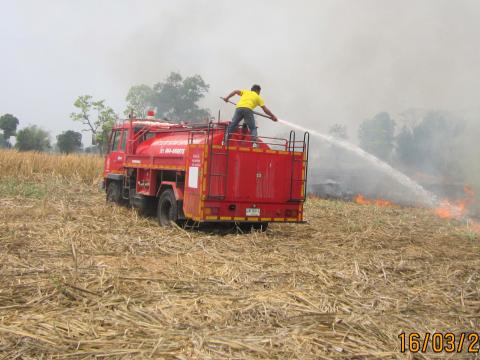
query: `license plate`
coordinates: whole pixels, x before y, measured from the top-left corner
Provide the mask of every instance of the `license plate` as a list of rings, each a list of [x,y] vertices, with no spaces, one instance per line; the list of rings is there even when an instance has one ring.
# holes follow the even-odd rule
[[[258,208],[246,208],[246,215],[247,217],[254,216],[260,216],[260,209]]]

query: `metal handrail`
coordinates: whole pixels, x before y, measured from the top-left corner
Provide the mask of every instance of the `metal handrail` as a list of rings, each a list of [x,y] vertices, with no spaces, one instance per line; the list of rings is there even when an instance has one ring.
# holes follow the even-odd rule
[[[290,199],[293,199],[293,184],[294,180],[295,156],[294,158],[295,147],[296,139],[295,141],[296,134],[294,130],[291,130],[289,134],[289,153],[290,151],[292,155],[291,158],[291,167],[290,188]]]
[[[230,142],[243,143],[248,143],[253,145],[254,144],[258,144],[258,141],[243,139],[237,139],[231,138],[227,141],[229,142],[229,146],[231,145]],[[262,144],[266,144],[265,145],[280,147],[284,149],[286,152],[287,148],[287,142],[285,139],[285,144],[269,142],[262,141],[261,145]],[[261,137],[257,137],[257,139],[259,138],[263,140],[263,138]]]
[[[194,130],[189,132],[189,135],[187,143],[190,145],[191,144],[193,144],[195,136],[196,135],[203,135],[205,141],[208,133],[208,131],[202,130]]]
[[[303,153],[305,165],[304,186],[304,193],[303,191],[304,197],[304,201],[306,200],[307,192],[308,172],[309,152],[309,146],[310,136],[309,132],[305,132],[304,135],[303,143],[304,143]]]

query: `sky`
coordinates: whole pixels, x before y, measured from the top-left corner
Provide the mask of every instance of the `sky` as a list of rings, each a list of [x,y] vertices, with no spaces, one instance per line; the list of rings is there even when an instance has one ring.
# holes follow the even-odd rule
[[[234,2],[227,0],[154,0],[85,0],[79,1],[57,0],[38,1],[30,0],[0,1],[0,114],[11,113],[19,118],[21,127],[34,123],[49,131],[52,137],[66,129],[80,130],[81,126],[70,119],[74,101],[79,95],[90,94],[99,99],[103,99],[119,113],[123,113],[126,95],[130,86],[144,83],[150,85],[163,80],[173,70],[185,76],[200,74],[211,88],[202,104],[216,114],[220,108],[223,117],[230,118],[234,109],[218,100],[235,88],[248,88],[254,83],[260,84],[267,106],[279,117],[319,131],[326,131],[334,123],[346,124],[350,134],[355,134],[359,122],[383,110],[395,114],[413,108],[458,111],[479,111],[480,63],[480,0],[307,0],[301,1],[263,0]],[[279,131],[279,125],[259,119],[260,132],[270,133]]]

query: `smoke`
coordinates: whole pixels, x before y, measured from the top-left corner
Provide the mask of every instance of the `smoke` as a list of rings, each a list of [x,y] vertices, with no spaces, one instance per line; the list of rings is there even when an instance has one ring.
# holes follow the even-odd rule
[[[199,73],[211,86],[211,93],[204,103],[214,111],[221,107],[227,115],[232,110],[219,104],[218,97],[237,87],[248,87],[253,83],[261,83],[267,104],[283,118],[325,130],[335,122],[347,123],[352,137],[361,120],[383,110],[398,113],[410,108],[440,109],[453,111],[478,108],[476,95],[478,88],[480,53],[474,45],[480,30],[477,20],[480,13],[480,3],[473,1],[373,1],[306,1],[300,6],[287,1],[247,1],[240,4],[216,1],[182,1],[173,3],[144,2],[138,14],[124,24],[125,28],[109,47],[110,77],[122,90],[134,83],[152,84],[162,79],[172,70],[187,74]],[[128,5],[121,2],[115,6],[123,9]]]
[[[90,92],[107,98],[120,109],[128,87],[138,83],[152,84],[162,79],[172,70],[187,74],[199,73],[211,86],[211,93],[205,103],[214,110],[220,106],[218,98],[233,88],[248,87],[254,82],[262,85],[268,105],[284,118],[325,130],[335,121],[349,124],[351,133],[362,119],[383,110],[395,113],[411,108],[460,110],[479,107],[477,103],[480,52],[476,45],[480,29],[477,19],[480,14],[480,4],[476,1],[450,1],[446,0],[406,1],[364,0],[305,1],[300,4],[285,1],[267,0],[260,2],[248,0],[240,4],[222,1],[178,1],[172,2],[142,1],[133,6],[130,1],[86,1],[75,3],[56,0],[45,4],[27,1],[4,5],[5,21],[2,25],[2,49],[13,55],[12,60],[4,59],[3,72],[17,89],[28,82],[36,90],[43,88],[47,93],[60,89],[69,95]],[[35,119],[32,113],[32,121],[43,121],[48,128],[59,119]],[[44,102],[44,108],[53,108],[54,98]],[[7,107],[7,100],[2,100],[2,107]],[[15,86],[15,78],[22,83]]]
[[[395,119],[406,110],[413,108],[452,111],[469,119],[472,129],[465,141],[465,152],[470,164],[479,164],[471,149],[478,149],[472,134],[478,134],[480,110],[478,103],[480,71],[480,51],[477,44],[480,33],[480,3],[475,0],[426,0],[422,1],[366,0],[312,0],[299,3],[283,0],[244,1],[240,2],[196,0],[164,1],[146,0],[135,2],[120,0],[69,2],[54,0],[45,3],[26,0],[2,4],[3,20],[0,25],[0,51],[3,55],[0,73],[4,85],[0,91],[0,113],[12,113],[19,117],[21,124],[35,123],[51,131],[54,135],[62,130],[79,128],[68,117],[76,96],[87,93],[104,99],[120,113],[125,109],[124,99],[130,86],[144,83],[150,85],[162,80],[173,70],[185,75],[200,74],[210,86],[210,93],[202,105],[210,108],[215,115],[219,108],[227,119],[234,110],[217,98],[236,88],[245,88],[254,83],[261,83],[266,104],[277,116],[325,133],[333,123],[346,124],[350,138],[355,141],[357,129],[361,121],[387,110]],[[259,119],[260,133],[273,135],[287,130],[266,120]],[[478,175],[478,166],[469,166],[468,171]]]

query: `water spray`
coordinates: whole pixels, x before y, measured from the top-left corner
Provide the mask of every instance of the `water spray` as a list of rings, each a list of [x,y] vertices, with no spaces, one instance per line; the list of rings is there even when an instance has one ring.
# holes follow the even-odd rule
[[[388,174],[398,181],[401,184],[412,190],[418,198],[419,202],[426,206],[435,208],[439,206],[440,202],[434,194],[428,191],[409,177],[397,170],[385,162],[379,159],[375,156],[365,151],[359,147],[349,142],[334,137],[330,135],[323,134],[314,130],[309,129],[282,119],[278,119],[278,122],[295,129],[302,131],[307,131],[314,136],[337,146],[345,149],[354,153],[373,164],[375,166]],[[253,114],[273,120],[270,116],[254,111]],[[226,102],[236,105],[234,102],[227,100]],[[221,99],[225,101],[222,97]]]

